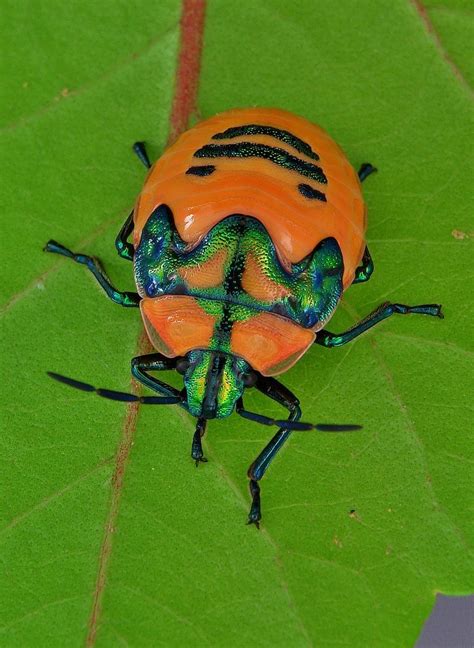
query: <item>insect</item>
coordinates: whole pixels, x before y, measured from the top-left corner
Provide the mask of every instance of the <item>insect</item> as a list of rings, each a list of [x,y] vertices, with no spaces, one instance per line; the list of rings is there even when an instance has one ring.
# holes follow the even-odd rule
[[[321,128],[296,115],[277,109],[254,108],[230,110],[200,123],[183,134],[152,167],[143,142],[136,143],[133,148],[150,173],[132,211],[114,242],[121,258],[133,262],[137,292],[122,292],[113,287],[96,258],[74,253],[56,241],[49,241],[44,250],[63,255],[88,268],[112,301],[124,307],[140,308],[146,331],[157,352],[131,359],[132,375],[159,396],[139,396],[103,389],[49,371],[50,376],[72,387],[96,393],[107,398],[151,404],[179,404],[197,419],[190,453],[197,465],[205,460],[201,441],[209,419],[228,417],[234,410],[245,419],[280,428],[248,469],[251,506],[247,522],[258,526],[261,518],[260,481],[271,462],[294,430],[347,431],[361,428],[357,425],[302,424],[298,398],[275,377],[294,365],[315,342],[327,348],[340,347],[394,313],[442,316],[440,304],[411,306],[386,302],[349,330],[335,334],[325,328],[347,288],[370,279],[374,266],[365,242],[366,212],[360,183],[376,169],[366,162],[356,173],[337,144]],[[278,420],[246,410],[243,401],[244,390],[253,387],[288,410],[288,419]],[[151,373],[174,369],[183,376],[184,386],[180,392]]]

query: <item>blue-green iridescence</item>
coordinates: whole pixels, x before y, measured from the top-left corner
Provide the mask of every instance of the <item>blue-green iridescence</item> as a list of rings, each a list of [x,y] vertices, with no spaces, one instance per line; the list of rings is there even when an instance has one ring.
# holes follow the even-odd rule
[[[211,138],[215,140],[230,139],[244,136],[255,135],[266,135],[280,140],[289,145],[299,152],[315,160],[319,160],[318,154],[313,151],[310,145],[290,132],[285,130],[270,126],[259,124],[247,124],[235,127],[231,127],[222,132],[214,134]]]
[[[161,205],[150,217],[143,230],[141,240],[134,257],[135,278],[140,296],[152,298],[167,295],[186,295],[194,297],[197,303],[215,322],[208,348],[191,351],[185,356],[191,363],[185,375],[188,409],[195,417],[220,418],[230,415],[243,391],[243,376],[252,369],[247,363],[233,354],[231,346],[232,329],[235,323],[244,322],[263,312],[273,313],[288,319],[306,328],[321,328],[333,313],[342,294],[343,259],[338,243],[334,238],[325,238],[308,257],[286,269],[280,263],[273,243],[265,227],[257,220],[249,216],[233,215],[221,221],[212,228],[196,247],[192,248],[181,239],[175,228],[171,211],[166,205]],[[256,286],[261,289],[260,282],[267,286],[260,299],[244,290],[245,271],[251,259],[254,271],[261,274]],[[193,278],[193,269],[200,276],[205,262],[216,263],[210,269],[210,278],[216,275],[216,282],[209,287],[196,287],[186,276]]]
[[[214,418],[223,418],[231,414],[238,398],[242,395],[244,387],[243,376],[251,370],[250,365],[244,360],[233,355],[206,350],[195,350],[188,353],[187,358],[190,364],[184,378],[189,412],[195,417]]]
[[[284,149],[263,144],[250,142],[241,142],[234,144],[209,144],[202,147],[194,153],[194,157],[201,158],[217,158],[221,157],[232,158],[241,158],[258,157],[269,160],[272,163],[298,173],[315,181],[323,184],[327,184],[327,178],[322,168],[314,164],[301,159],[293,155]]]
[[[257,312],[268,312],[283,316],[306,328],[321,326],[331,317],[342,294],[343,258],[338,244],[334,238],[323,239],[313,253],[287,270],[280,263],[273,243],[265,227],[257,220],[248,216],[232,215],[216,224],[195,248],[191,249],[181,239],[176,231],[170,210],[164,204],[152,214],[143,230],[141,241],[136,251],[134,262],[137,286],[142,297],[153,297],[169,294],[189,295],[197,298],[206,311],[214,311],[225,322],[230,316],[225,316],[225,305],[231,308],[231,320],[244,321]],[[188,269],[198,269],[220,251],[226,251],[224,281],[208,288],[196,288],[188,285],[179,272]],[[257,299],[243,290],[241,282],[249,256],[255,261],[264,277],[277,286],[283,286],[285,294],[271,301]]]

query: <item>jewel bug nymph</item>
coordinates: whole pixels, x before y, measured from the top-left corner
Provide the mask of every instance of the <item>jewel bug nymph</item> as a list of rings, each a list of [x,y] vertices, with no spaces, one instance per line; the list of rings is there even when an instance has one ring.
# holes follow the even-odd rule
[[[208,419],[228,417],[234,410],[245,419],[280,428],[248,469],[251,504],[248,522],[258,525],[261,518],[259,482],[272,460],[294,430],[346,431],[360,428],[356,425],[308,424],[300,422],[301,413],[298,398],[274,377],[288,370],[315,342],[327,348],[340,347],[392,314],[416,313],[442,317],[440,304],[411,306],[386,302],[350,329],[336,335],[325,328],[347,287],[370,279],[374,266],[365,242],[366,212],[360,183],[376,169],[366,162],[356,173],[337,144],[319,127],[291,113],[277,109],[252,108],[226,111],[194,126],[178,138],[152,167],[143,143],[136,143],[133,150],[150,170],[134,208],[114,242],[121,258],[133,262],[137,292],[121,292],[113,287],[96,258],[74,253],[56,241],[49,241],[44,250],[71,258],[89,269],[111,300],[125,307],[139,307],[148,336],[157,352],[132,359],[132,376],[159,395],[142,397],[92,386],[50,371],[50,376],[70,386],[116,400],[161,404],[179,404],[197,419],[191,453],[196,465],[205,461],[201,441]],[[280,421],[244,409],[243,390],[253,387],[288,410],[288,418]],[[153,376],[151,372],[175,369],[183,376],[184,388],[180,391]]]

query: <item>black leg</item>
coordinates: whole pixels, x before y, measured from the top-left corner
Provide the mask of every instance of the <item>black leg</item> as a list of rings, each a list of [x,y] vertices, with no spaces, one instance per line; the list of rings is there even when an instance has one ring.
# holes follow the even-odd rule
[[[132,359],[131,364],[131,369],[133,376],[143,384],[154,391],[169,396],[181,397],[181,393],[173,387],[155,378],[147,373],[149,371],[159,371],[175,369],[177,358],[168,358],[159,353],[149,354],[150,355],[139,356]]]
[[[358,172],[358,176],[360,181],[363,182],[368,176],[377,171],[377,170],[372,164],[368,163],[363,163],[360,168]]]
[[[208,461],[206,457],[203,456],[202,443],[202,438],[205,434],[207,422],[205,418],[198,418],[195,432],[193,438],[192,445],[191,456],[195,461],[196,468],[202,462],[204,463]]]
[[[374,269],[374,266],[368,247],[365,247],[364,253],[361,264],[356,270],[354,279],[352,283],[355,284],[364,282],[368,281],[372,274]]]
[[[120,257],[133,262],[134,252],[134,248],[132,243],[128,242],[128,237],[132,234],[134,226],[133,220],[134,210],[133,210],[126,220],[115,240],[115,246]],[[148,156],[144,142],[136,142],[132,147],[135,154],[147,169],[151,168],[151,163]]]
[[[145,167],[149,169],[152,166],[147,153],[144,142],[135,142],[132,148],[134,152],[140,160]]]
[[[361,265],[355,270],[355,277],[352,283],[354,284],[368,281],[373,272],[374,268],[373,262],[368,248],[366,246]],[[363,182],[368,176],[377,171],[377,170],[371,163],[363,163],[358,172],[359,181]]]
[[[129,260],[133,260],[134,252],[134,248],[132,244],[127,241],[128,238],[133,231],[133,218],[134,210],[133,210],[125,222],[116,238],[115,243],[116,248],[120,257]],[[142,163],[147,169],[151,168],[151,163],[144,142],[135,142],[132,148],[134,152]]]
[[[133,244],[129,243],[127,240],[130,235],[133,231],[134,225],[133,218],[134,212],[133,209],[119,232],[115,240],[115,246],[117,250],[120,257],[128,260],[133,261],[134,251]]]
[[[339,334],[335,334],[323,329],[317,333],[315,342],[329,348],[334,347],[341,346],[352,340],[379,322],[387,318],[396,313],[401,314],[423,314],[442,318],[444,317],[441,311],[441,305],[433,304],[411,306],[395,303],[386,302],[380,306],[360,322],[347,331]]]
[[[131,363],[133,376],[143,384],[151,389],[167,396],[176,397],[181,397],[181,405],[186,408],[185,400],[180,392],[173,387],[151,376],[148,372],[153,371],[171,370],[176,368],[178,358],[168,358],[160,354],[156,353],[151,355],[140,356],[133,358]],[[207,458],[203,456],[202,443],[202,438],[206,430],[207,421],[200,417],[197,421],[196,429],[193,437],[191,455],[197,467],[202,462],[207,462]]]
[[[98,260],[86,255],[80,254],[76,254],[67,248],[51,239],[46,245],[44,249],[45,251],[62,255],[70,258],[77,263],[84,265],[90,270],[109,298],[116,303],[125,307],[138,307],[141,298],[136,292],[122,292],[115,289],[111,284],[100,264]]]
[[[275,435],[251,465],[248,470],[248,475],[250,479],[249,486],[252,502],[248,518],[248,524],[255,524],[258,529],[261,518],[260,488],[258,483],[265,473],[271,462],[291,434],[291,430],[281,428]],[[283,385],[273,378],[260,376],[254,386],[270,398],[276,401],[288,409],[289,413],[288,420],[293,421],[299,420],[301,416],[301,412],[298,399]]]

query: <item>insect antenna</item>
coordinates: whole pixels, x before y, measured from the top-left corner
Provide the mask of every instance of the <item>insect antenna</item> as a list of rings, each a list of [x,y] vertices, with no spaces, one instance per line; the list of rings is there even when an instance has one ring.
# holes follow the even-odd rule
[[[129,393],[100,388],[96,388],[89,384],[52,372],[48,371],[47,375],[57,381],[79,390],[91,393],[96,393],[97,395],[107,399],[124,402],[138,402],[143,404],[160,405],[175,404],[183,402],[181,397],[156,396],[139,396]]]
[[[326,423],[314,424],[297,421],[279,420],[249,411],[242,407],[237,409],[237,413],[244,418],[268,426],[275,426],[296,431],[305,431],[316,430],[324,432],[348,432],[362,429],[362,425],[352,424],[328,424]]]

